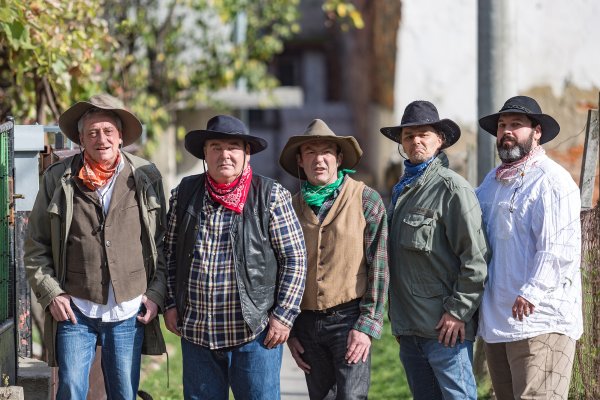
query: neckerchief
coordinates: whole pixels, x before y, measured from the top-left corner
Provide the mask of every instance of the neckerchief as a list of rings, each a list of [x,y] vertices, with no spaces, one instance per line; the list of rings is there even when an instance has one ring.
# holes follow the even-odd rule
[[[393,187],[392,194],[392,199],[390,205],[390,209],[393,214],[394,207],[397,201],[405,186],[415,181],[420,177],[435,158],[435,156],[428,160],[423,162],[419,164],[413,164],[408,160],[404,160],[404,173],[397,184]]]
[[[89,190],[95,190],[104,186],[114,175],[121,161],[121,154],[119,150],[116,159],[112,166],[107,168],[92,160],[84,150],[83,155],[84,160],[83,165],[79,172],[78,176]]]
[[[507,183],[515,179],[516,177],[524,175],[527,169],[537,164],[542,156],[545,155],[545,151],[542,147],[538,145],[522,158],[521,159],[511,163],[502,163],[496,170],[496,180],[500,182]]]
[[[232,210],[238,214],[242,213],[246,201],[250,186],[252,177],[252,170],[249,164],[248,164],[240,176],[230,183],[220,184],[213,180],[210,175],[206,174],[207,182],[207,187],[210,197],[216,202],[222,205],[226,208]]]
[[[354,173],[354,170],[344,169],[338,171],[337,180],[330,184],[322,186],[316,186],[311,184],[307,181],[303,182],[301,189],[302,196],[307,204],[312,207],[312,206],[321,207],[323,204],[343,182],[344,175]]]

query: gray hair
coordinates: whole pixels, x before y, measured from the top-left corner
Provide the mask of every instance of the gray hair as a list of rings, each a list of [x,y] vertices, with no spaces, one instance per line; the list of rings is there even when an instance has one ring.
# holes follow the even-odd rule
[[[86,111],[79,119],[77,123],[77,128],[80,135],[83,133],[83,124],[87,118],[93,115],[103,115],[107,116],[111,118],[115,124],[119,132],[122,133],[122,123],[121,119],[118,114],[113,111],[100,108],[94,107]]]

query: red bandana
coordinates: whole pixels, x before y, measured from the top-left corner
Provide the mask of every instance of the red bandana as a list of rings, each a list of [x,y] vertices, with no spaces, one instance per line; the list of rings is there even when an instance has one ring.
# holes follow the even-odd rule
[[[250,186],[252,177],[252,168],[248,165],[237,179],[230,183],[226,184],[220,184],[216,182],[207,174],[208,184],[207,186],[209,194],[214,201],[235,212],[241,215],[246,201]]]
[[[84,161],[83,166],[80,170],[78,176],[89,189],[95,190],[104,186],[114,175],[121,160],[121,156],[120,152],[117,153],[117,157],[113,165],[107,168],[89,158],[87,152],[84,152]]]

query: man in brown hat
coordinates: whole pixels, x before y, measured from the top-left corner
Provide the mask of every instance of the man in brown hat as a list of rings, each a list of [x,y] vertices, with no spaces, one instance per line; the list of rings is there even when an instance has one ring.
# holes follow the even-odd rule
[[[280,156],[280,164],[288,173],[302,180],[301,191],[293,197],[293,205],[303,230],[307,249],[308,269],[305,290],[301,305],[301,313],[295,323],[288,345],[297,364],[305,373],[310,398],[322,400],[331,392],[338,399],[367,399],[370,382],[370,350],[372,338],[380,339],[383,323],[384,305],[387,295],[388,278],[386,245],[387,239],[387,226],[384,205],[378,193],[361,182],[354,180],[348,175],[361,158],[362,151],[355,138],[348,136],[336,136],[322,120],[316,119],[307,128],[303,135],[293,136],[289,139]]]
[[[230,387],[235,397],[240,399],[271,400],[280,398],[280,373],[282,347],[298,314],[305,281],[305,249],[302,231],[292,207],[290,193],[274,180],[255,174],[250,165],[250,156],[265,149],[268,145],[263,139],[251,135],[243,122],[231,116],[218,115],[208,120],[207,129],[191,131],[186,135],[185,146],[190,153],[206,162],[206,173],[187,177],[172,191],[165,244],[168,276],[168,291],[165,318],[167,328],[182,338],[184,395],[185,399],[205,399],[228,400]]]
[[[112,96],[103,94],[90,97],[89,101],[78,102],[60,116],[59,125],[63,133],[73,142],[80,145],[82,152],[49,166],[43,176],[40,189],[30,216],[24,259],[29,282],[38,301],[46,311],[44,333],[49,365],[59,367],[59,381],[57,399],[86,399],[88,390],[89,372],[95,355],[97,342],[102,346],[102,363],[106,392],[110,399],[134,399],[138,388],[141,354],[163,354],[165,347],[157,316],[158,310],[163,304],[166,288],[163,251],[164,224],[166,208],[161,175],[154,165],[121,149],[137,140],[143,131],[140,121]]]
[[[580,265],[581,236],[580,229],[580,192],[569,173],[546,155],[541,145],[555,138],[560,130],[558,121],[543,112],[535,100],[526,96],[517,96],[507,100],[500,112],[480,118],[479,123],[484,130],[497,137],[497,148],[502,164],[488,174],[477,191],[493,256],[489,265],[490,274],[482,300],[479,333],[483,340],[493,386],[498,399],[526,398],[566,399],[568,395],[576,341],[583,332]]]
[[[390,297],[389,314],[392,325],[392,332],[400,344],[400,355],[414,400],[457,399],[477,399],[477,391],[472,369],[473,345],[476,332],[475,315],[480,303],[487,269],[485,256],[487,249],[479,206],[472,187],[464,178],[448,168],[448,160],[443,150],[456,143],[460,136],[459,126],[449,119],[440,119],[436,107],[428,101],[415,101],[406,106],[400,126],[382,128],[381,133],[401,145],[408,158],[404,163],[405,171],[393,190],[391,203],[388,212],[390,223],[389,255],[390,261]]]

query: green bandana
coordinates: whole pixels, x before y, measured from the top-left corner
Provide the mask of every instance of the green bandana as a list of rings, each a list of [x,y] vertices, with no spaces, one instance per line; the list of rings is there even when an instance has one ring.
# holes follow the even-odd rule
[[[307,181],[303,182],[301,190],[302,195],[306,203],[310,206],[322,207],[321,206],[343,182],[344,175],[356,172],[353,170],[347,169],[343,169],[338,172],[338,179],[333,183],[323,186],[316,186],[311,184]]]

